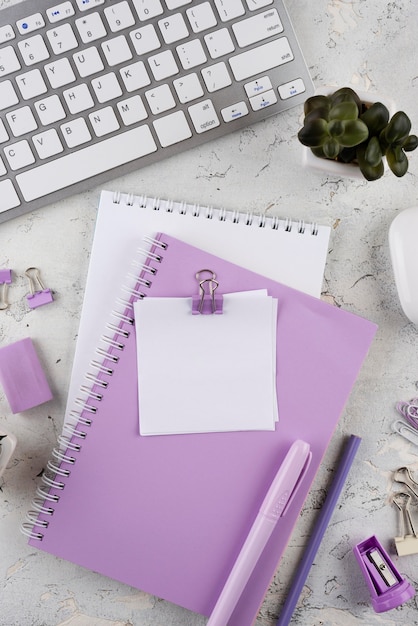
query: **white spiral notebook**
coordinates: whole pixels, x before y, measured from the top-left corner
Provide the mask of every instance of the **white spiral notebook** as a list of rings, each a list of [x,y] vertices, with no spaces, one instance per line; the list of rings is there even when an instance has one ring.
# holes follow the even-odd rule
[[[195,205],[182,201],[166,200],[103,190],[101,194],[87,280],[67,405],[67,414],[80,394],[80,388],[84,383],[83,376],[100,341],[100,336],[108,318],[109,308],[118,296],[128,267],[144,237],[159,232],[164,232],[236,264],[311,295],[320,297],[330,234],[330,226],[288,219]]]

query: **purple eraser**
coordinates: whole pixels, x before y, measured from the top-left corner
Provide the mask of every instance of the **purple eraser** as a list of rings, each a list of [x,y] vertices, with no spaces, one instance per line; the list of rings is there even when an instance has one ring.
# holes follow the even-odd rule
[[[39,405],[52,399],[52,394],[31,338],[24,339],[0,348],[0,381],[13,413],[18,413]]]

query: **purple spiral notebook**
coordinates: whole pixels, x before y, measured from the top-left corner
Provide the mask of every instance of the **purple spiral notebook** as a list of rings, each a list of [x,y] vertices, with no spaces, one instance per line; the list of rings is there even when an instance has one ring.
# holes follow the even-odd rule
[[[30,545],[204,615],[210,614],[266,492],[291,443],[300,438],[310,443],[313,456],[309,470],[285,517],[280,520],[230,620],[229,626],[251,626],[275,571],[376,330],[373,323],[217,257],[160,232],[146,259],[147,271],[137,264],[137,279],[131,279],[126,303],[115,308],[101,344],[108,346],[93,362],[92,371],[86,373],[92,390],[84,407],[75,406],[72,413],[74,425],[69,424],[54,453],[56,475],[46,475],[38,491],[37,510],[41,511],[31,531]],[[280,418],[275,431],[215,433],[143,437],[139,436],[135,326],[132,322],[132,302],[143,295],[188,297],[196,292],[195,272],[208,267],[216,273],[223,291],[230,292],[267,288],[268,294],[278,299],[277,336],[277,384]],[[208,390],[207,402],[215,390]]]

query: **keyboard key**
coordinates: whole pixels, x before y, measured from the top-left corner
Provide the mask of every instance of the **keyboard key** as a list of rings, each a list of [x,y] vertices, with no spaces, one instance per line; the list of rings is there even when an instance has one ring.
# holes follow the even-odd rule
[[[76,78],[72,68],[67,58],[61,58],[63,59],[56,60],[44,66],[44,69],[50,84],[53,89],[57,89],[73,82],[77,79]]]
[[[232,26],[233,31],[240,47],[244,47],[263,40],[283,31],[283,27],[276,9],[272,9],[238,22]]]
[[[91,75],[99,72],[104,69],[104,64],[96,47],[90,47],[73,55],[73,59],[80,77],[84,78]]]
[[[36,35],[19,42],[18,46],[24,62],[28,66],[29,66],[44,60],[48,59],[50,55],[44,41],[43,37],[40,35]]]
[[[19,33],[23,35],[32,32],[41,28],[45,25],[44,19],[40,13],[36,13],[18,21],[16,24]]]
[[[242,101],[235,104],[225,108],[221,110],[221,114],[224,121],[227,123],[244,116],[249,113],[248,108],[245,102]]]
[[[51,129],[35,135],[32,138],[33,143],[39,157],[39,158],[44,159],[55,155],[61,153],[64,149],[61,142],[55,129]]]
[[[5,43],[15,38],[15,33],[12,26],[9,24],[5,25],[0,27],[0,44]]]
[[[191,26],[194,33],[198,33],[213,27],[217,25],[217,21],[215,15],[209,2],[205,2],[187,10],[186,12]]]
[[[26,201],[32,200],[69,186],[103,172],[156,151],[157,147],[148,126],[141,126],[80,149],[70,154],[17,175],[16,180]]]
[[[245,90],[248,97],[251,97],[268,90],[272,89],[271,79],[267,76],[264,76],[248,83],[244,85]]]
[[[105,28],[101,17],[99,13],[96,12],[91,14],[87,15],[82,18],[76,20],[75,24],[83,43],[89,43],[106,36],[107,32]]]
[[[199,79],[196,73],[192,73],[181,78],[173,81],[173,84],[180,102],[182,103],[186,103],[203,96],[204,93]]]
[[[72,28],[70,24],[67,23],[51,30],[47,31],[47,36],[51,46],[53,50],[56,55],[61,54],[78,47],[78,42],[75,36]]]
[[[169,10],[174,10],[180,7],[191,3],[193,1],[191,0],[166,0],[166,4]]]
[[[20,63],[14,50],[11,46],[7,46],[0,49],[0,79],[4,76],[19,70],[21,67]]]
[[[152,113],[156,115],[160,114],[170,109],[174,108],[176,104],[172,94],[170,88],[167,84],[165,84],[148,91],[144,93],[145,95]]]
[[[182,14],[178,13],[171,16],[168,16],[159,21],[158,24],[164,40],[166,44],[170,44],[185,38],[190,34],[188,30]]]
[[[12,183],[10,180],[4,180],[0,182],[0,212],[3,212],[18,206],[21,204],[20,200]]]
[[[105,0],[76,0],[79,10],[83,12],[91,9],[99,5],[104,4]]]
[[[204,39],[209,51],[209,53],[212,59],[218,58],[226,54],[228,54],[234,51],[235,47],[229,32],[226,28],[222,28],[207,35],[205,35]]]
[[[41,124],[45,126],[61,120],[65,118],[66,116],[65,112],[58,95],[54,94],[36,102],[35,103],[35,109],[40,120]]]
[[[101,45],[103,51],[105,55],[107,62],[109,66],[114,66],[132,59],[132,53],[126,39],[122,34],[114,39],[108,40]]]
[[[148,53],[157,49],[161,47],[161,44],[153,25],[149,24],[145,26],[135,30],[130,33],[130,37],[135,49],[136,54],[140,56]]]
[[[224,62],[222,62],[211,66],[207,68],[202,69],[202,76],[205,82],[208,91],[211,93],[224,88],[232,84],[232,81],[226,66]]]
[[[16,77],[16,82],[22,96],[23,100],[28,100],[35,97],[47,92],[47,87],[41,73],[39,69],[35,69],[20,75]]]
[[[123,82],[127,91],[130,92],[134,91],[143,87],[148,86],[151,82],[150,78],[143,62],[142,61],[138,61],[119,70]]]
[[[7,132],[3,121],[0,118],[0,143],[3,143],[9,140],[9,136]]]
[[[109,106],[99,110],[95,111],[89,115],[90,122],[97,137],[101,137],[117,130],[121,127],[120,126],[112,107]]]
[[[18,137],[32,131],[37,129],[38,127],[31,109],[29,106],[25,106],[6,114],[6,119],[8,123],[12,133],[14,137]]]
[[[83,83],[64,91],[63,95],[69,109],[70,113],[77,114],[94,106],[94,102],[90,93],[88,86],[84,83]]]
[[[202,45],[198,39],[194,39],[194,40],[186,42],[176,48],[176,50],[183,68],[187,70],[202,64],[206,62],[207,58]]]
[[[237,81],[246,79],[293,60],[294,57],[286,37],[281,38],[252,49],[230,58],[229,62],[235,78]]]
[[[47,9],[46,12],[47,17],[50,23],[55,23],[67,18],[73,16],[75,12],[72,3],[67,1]]]
[[[152,56],[148,59],[152,72],[154,76],[155,80],[159,81],[174,75],[178,73],[178,67],[174,58],[173,53],[169,50],[165,51]]]
[[[160,118],[154,121],[153,125],[162,147],[167,147],[185,140],[191,137],[192,133],[183,111],[179,111]]]
[[[285,100],[299,94],[303,93],[306,90],[305,85],[302,79],[299,78],[295,80],[284,84],[278,87],[279,94],[281,99]]]
[[[117,78],[115,74],[112,72],[92,80],[91,84],[95,93],[97,99],[100,104],[104,103],[116,98],[122,96],[122,90]]]
[[[246,3],[250,11],[259,10],[259,9],[272,4],[274,0],[246,0]]]
[[[4,150],[5,155],[11,169],[15,171],[24,167],[31,164],[35,163],[35,158],[27,140],[22,140],[14,144],[8,145]]]
[[[123,123],[126,126],[137,123],[147,118],[148,114],[139,95],[135,95],[129,98],[118,102],[117,107]]]
[[[108,24],[112,32],[116,32],[123,29],[131,26],[135,24],[135,20],[132,13],[130,8],[126,0],[107,8],[104,11]]]
[[[140,21],[145,21],[162,14],[164,11],[160,0],[132,0]]]
[[[20,101],[13,86],[10,80],[6,80],[0,83],[0,110],[3,110],[15,105]]]
[[[250,102],[251,108],[255,111],[260,110],[263,108],[269,107],[277,102],[277,98],[273,90],[270,90],[257,95],[250,98]]]
[[[245,14],[245,9],[241,1],[242,0],[230,0],[227,2],[224,0],[215,0],[215,4],[219,14],[221,20],[224,22],[234,19],[241,16]]]
[[[82,118],[77,118],[66,123],[60,126],[60,129],[66,143],[69,148],[74,148],[91,141],[92,137],[87,125],[86,121]]]
[[[206,100],[190,106],[188,110],[194,126],[197,133],[204,133],[211,129],[220,125],[220,122],[211,100]]]
[[[0,176],[2,176],[6,174],[7,172],[7,170],[4,164],[4,162],[0,155]]]

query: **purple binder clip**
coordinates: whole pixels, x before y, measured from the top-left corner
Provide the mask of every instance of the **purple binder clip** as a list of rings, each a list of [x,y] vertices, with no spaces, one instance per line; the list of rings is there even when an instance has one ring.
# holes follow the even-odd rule
[[[390,559],[389,556],[380,544],[374,535],[355,546],[353,550],[370,591],[373,607],[376,612],[383,612],[395,608],[407,601],[414,596],[415,590],[409,582],[401,576]]]
[[[28,304],[31,309],[39,308],[37,307],[53,302],[53,296],[51,290],[46,288],[42,282],[40,277],[40,273],[38,269],[33,267],[27,269],[25,273],[29,280],[31,293],[27,297]]]
[[[212,270],[204,269],[196,273],[196,278],[199,282],[199,294],[192,296],[192,314],[223,314],[223,296],[215,294],[219,284],[216,279],[216,275]],[[209,274],[209,278],[200,278],[204,273]]]
[[[11,269],[0,269],[0,285],[2,285],[0,296],[0,310],[6,309],[9,305],[7,298],[8,285],[11,283]]]

